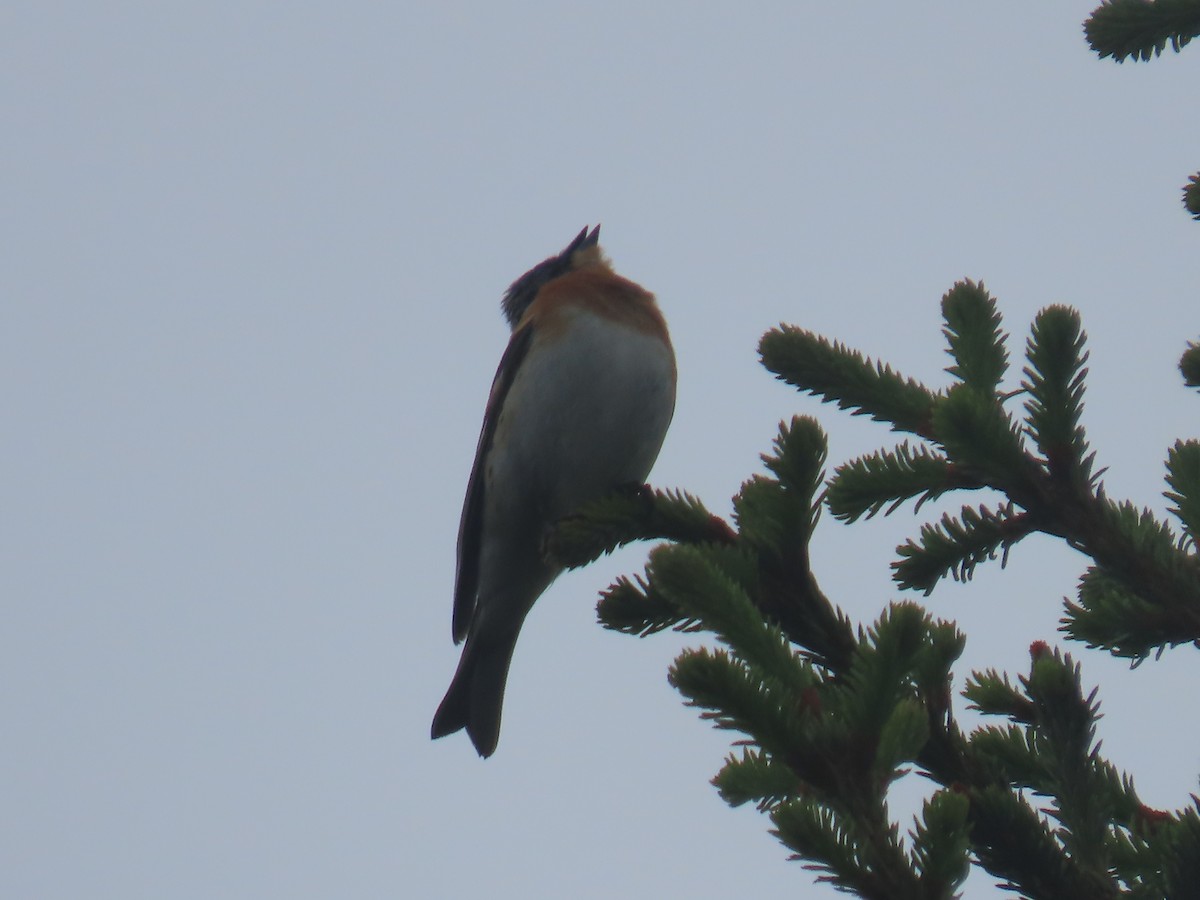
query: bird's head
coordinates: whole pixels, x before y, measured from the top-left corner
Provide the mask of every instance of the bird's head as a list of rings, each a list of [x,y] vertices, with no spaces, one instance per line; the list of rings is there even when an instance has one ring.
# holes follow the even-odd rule
[[[505,294],[502,303],[503,313],[511,328],[515,328],[543,285],[581,266],[603,262],[598,242],[600,226],[598,225],[590,230],[585,226],[581,231],[562,252],[541,262],[514,281]]]

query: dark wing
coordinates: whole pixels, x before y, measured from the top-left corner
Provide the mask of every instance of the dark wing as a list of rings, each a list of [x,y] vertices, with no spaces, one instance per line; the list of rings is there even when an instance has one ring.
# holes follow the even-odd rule
[[[461,642],[466,636],[475,606],[478,591],[483,522],[485,483],[485,464],[492,442],[500,412],[517,371],[531,344],[533,331],[532,324],[527,324],[513,334],[500,362],[489,396],[474,463],[468,484],[459,531],[457,568],[452,625],[452,631],[455,643]]]

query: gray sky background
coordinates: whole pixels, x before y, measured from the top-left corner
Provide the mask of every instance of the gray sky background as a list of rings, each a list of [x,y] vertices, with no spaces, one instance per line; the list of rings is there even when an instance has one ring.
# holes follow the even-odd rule
[[[1198,400],[1183,389],[1174,366],[1186,340],[1199,335],[1200,229],[1179,208],[1179,186],[1200,164],[1200,48],[1140,66],[1097,61],[1080,34],[1090,2],[981,4],[405,3],[9,3],[0,18],[1,356],[4,424],[0,554],[0,895],[13,898],[830,896],[768,834],[764,816],[726,808],[707,783],[729,746],[666,686],[665,668],[687,640],[674,634],[638,642],[594,625],[594,596],[619,573],[641,570],[643,546],[559,579],[532,614],[513,665],[499,753],[482,763],[462,735],[431,743],[428,724],[459,656],[449,638],[456,527],[487,391],[507,335],[497,304],[507,283],[596,221],[618,270],[656,292],[673,331],[680,367],[678,412],[652,481],[693,491],[722,515],[786,416],[815,413],[831,433],[831,464],[889,443],[890,434],[780,386],[755,361],[758,336],[782,320],[831,335],[936,385],[946,382],[937,301],[957,278],[981,278],[999,298],[1018,361],[1033,313],[1061,301],[1083,311],[1093,369],[1085,418],[1111,493],[1163,510],[1162,457],[1175,437],[1196,435]],[[1137,670],[1074,646],[1104,703],[1103,748],[1155,806],[1177,807],[1196,789],[1200,727],[1175,704],[1195,691],[1198,658],[1185,647]],[[968,585],[944,584],[927,602],[970,636],[962,665],[1025,672],[1031,640],[1050,639],[1083,561],[1048,540],[1030,540]],[[893,546],[919,526],[908,513],[850,528],[824,518],[815,543],[815,569],[829,595],[865,622],[896,596],[887,568]],[[905,828],[925,786],[915,778],[895,795]],[[997,896],[987,876],[974,875],[967,897]]]

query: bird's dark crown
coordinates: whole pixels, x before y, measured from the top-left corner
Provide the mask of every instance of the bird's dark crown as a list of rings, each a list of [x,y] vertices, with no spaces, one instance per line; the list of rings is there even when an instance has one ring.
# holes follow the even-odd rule
[[[586,226],[562,252],[543,261],[515,280],[506,292],[502,301],[502,311],[511,328],[515,328],[542,286],[572,270],[577,265],[576,255],[579,251],[598,246],[600,225],[589,230]]]

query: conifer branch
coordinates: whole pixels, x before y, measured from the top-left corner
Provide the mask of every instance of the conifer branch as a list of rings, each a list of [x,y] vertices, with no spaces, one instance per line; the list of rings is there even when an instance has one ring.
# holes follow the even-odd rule
[[[882,840],[873,842],[861,832],[860,823],[803,797],[780,805],[770,812],[777,837],[797,854],[795,858],[806,860],[805,868],[823,873],[817,879],[869,900],[905,900],[925,897],[921,885],[892,832]]]
[[[1047,824],[1021,795],[1005,787],[993,786],[971,793],[973,850],[989,873],[1004,880],[1007,888],[1033,900],[1103,900],[1119,896],[1116,887],[1110,883],[1098,884],[1083,872],[1064,854]]]
[[[1081,492],[1090,486],[1093,455],[1089,455],[1087,442],[1080,421],[1082,414],[1087,355],[1084,350],[1085,340],[1078,313],[1064,306],[1051,306],[1041,311],[1035,319],[1027,347],[1028,366],[1024,369],[1025,381],[1023,386],[1030,396],[1025,406],[1028,417],[1027,431],[1037,444],[1051,479],[1064,481],[1067,488]]]
[[[945,370],[971,388],[986,396],[993,396],[1007,370],[1008,357],[1005,347],[1006,336],[1001,329],[1001,319],[994,300],[982,285],[966,280],[955,284],[942,298],[942,314],[946,324],[942,331],[948,342],[948,351],[955,363]]]
[[[1102,58],[1110,57],[1118,63],[1126,60],[1145,61],[1160,55],[1169,43],[1174,51],[1178,52],[1200,33],[1200,3],[1195,0],[1105,0],[1084,23],[1084,30],[1090,46]]]
[[[1028,514],[1017,513],[1011,503],[1000,507],[994,512],[987,507],[963,507],[960,519],[945,514],[937,525],[922,525],[919,541],[910,541],[896,549],[900,559],[893,563],[893,576],[901,588],[922,590],[927,596],[942,578],[950,574],[956,581],[970,581],[976,565],[1001,553],[1005,558],[1011,546],[1034,530],[1034,522]]]
[[[952,899],[968,874],[970,865],[969,800],[963,793],[947,789],[937,790],[924,804],[921,816],[910,833],[912,844],[912,857],[926,897]]]
[[[1025,448],[1020,428],[1005,410],[997,397],[983,395],[964,384],[954,386],[940,398],[933,411],[933,438],[944,448],[946,456],[957,466],[978,477],[982,483],[1023,496],[1035,481],[1032,460]]]
[[[1002,339],[998,314],[989,295],[967,281],[955,286],[943,301],[952,354],[963,358],[953,372],[975,375],[934,398],[926,436],[942,448],[939,454],[922,447],[914,451],[908,441],[837,468],[825,496],[834,515],[848,521],[895,509],[912,496],[920,503],[954,489],[990,488],[1007,495],[1008,503],[996,509],[964,507],[960,519],[945,515],[940,523],[923,526],[920,537],[899,547],[893,575],[902,587],[929,592],[944,576],[967,581],[980,561],[1006,556],[1013,543],[1036,531],[1060,538],[1094,559],[1105,580],[1084,583],[1079,604],[1068,604],[1064,631],[1117,654],[1139,658],[1159,648],[1200,639],[1200,558],[1188,556],[1168,527],[1149,514],[1108,501],[1095,481],[1092,454],[1081,422],[1087,355],[1077,312],[1055,305],[1038,313],[1027,346],[1025,422],[1017,423],[1004,408],[998,385],[989,393],[981,390],[999,370]],[[1174,464],[1171,498],[1200,498],[1199,486],[1188,480],[1188,450]],[[1195,499],[1178,508],[1189,540],[1197,515]],[[1037,457],[1024,447],[1023,434],[1029,434],[1041,455]]]
[[[1180,519],[1189,542],[1194,549],[1200,542],[1200,441],[1192,440],[1185,441],[1179,440],[1167,454],[1167,482],[1170,488],[1165,494],[1166,498],[1174,504],[1170,511]]]
[[[736,807],[753,801],[760,811],[768,811],[782,803],[802,796],[805,789],[803,783],[789,767],[768,754],[743,746],[741,756],[729,755],[725,764],[712,780],[720,795],[730,806]]]
[[[819,515],[820,505],[815,497],[822,484],[826,442],[824,434],[812,418],[794,417],[790,424],[782,424],[774,441],[774,454],[760,456],[765,465],[777,478],[754,476],[745,483],[735,500],[734,518],[741,538],[776,557],[783,558],[795,553],[806,553],[808,542]]]
[[[1168,526],[1157,521],[1149,510],[1139,510],[1130,503],[1116,504],[1102,497],[1066,510],[1063,519],[1064,531],[1073,545],[1090,555],[1097,563],[1081,579],[1078,603],[1067,602],[1062,630],[1091,646],[1104,647],[1116,655],[1139,659],[1165,647],[1200,640],[1200,559],[1179,549],[1179,541]]]
[[[1195,220],[1200,220],[1200,171],[1189,177],[1188,181],[1182,189],[1183,196],[1182,201],[1185,209]]]
[[[689,705],[703,709],[702,718],[710,720],[716,728],[738,731],[750,736],[760,748],[780,758],[786,758],[790,749],[805,740],[798,717],[785,707],[786,695],[770,687],[758,672],[726,651],[701,648],[685,651],[678,657],[668,673],[669,682],[686,697]]]
[[[1004,716],[1024,725],[1032,725],[1036,719],[1036,710],[1031,701],[1013,686],[1006,675],[1002,675],[994,670],[989,670],[982,672],[974,672],[968,680],[962,695],[969,701],[970,707],[986,715]]]
[[[1167,848],[1163,867],[1166,885],[1165,897],[1184,896],[1200,882],[1200,800],[1193,796],[1194,805],[1183,812],[1179,817],[1167,819],[1165,823],[1168,829]]]
[[[830,883],[842,890],[864,897],[878,896],[866,882],[867,862],[852,823],[842,821],[830,810],[807,799],[801,798],[781,805],[771,811],[771,819],[775,826],[774,833],[784,845],[796,852],[792,859],[804,860],[804,868],[820,873],[816,881]]]
[[[763,336],[758,349],[763,365],[780,379],[856,415],[868,415],[874,420],[891,424],[895,430],[928,436],[929,418],[936,397],[916,381],[902,377],[886,365],[875,363],[841,344],[789,325],[782,325]]]
[[[912,694],[912,674],[918,656],[929,638],[929,623],[923,610],[914,603],[892,603],[878,620],[862,637],[844,680],[845,688],[858,696],[849,720],[851,727],[866,733],[879,733],[889,720],[898,702]],[[897,763],[913,759],[924,739],[908,755],[898,758]]]
[[[724,571],[717,567],[702,549],[680,545],[666,545],[653,550],[648,568],[649,580],[659,592],[688,617],[700,621],[743,659],[787,690],[799,693],[813,685],[812,670],[795,655],[788,640],[778,628],[766,623],[743,588]]]
[[[762,462],[776,477],[781,486],[794,496],[808,498],[808,527],[801,532],[807,540],[819,514],[820,506],[814,499],[821,488],[824,475],[823,469],[826,458],[826,438],[818,423],[811,417],[795,416],[787,426],[781,423],[778,435],[773,442],[774,453],[761,455]]]
[[[564,567],[576,568],[586,565],[624,545],[640,540],[666,539],[687,543],[730,543],[734,534],[725,522],[709,512],[698,499],[684,492],[655,490],[647,486],[634,486],[612,492],[558,521],[544,540],[543,554]]]
[[[917,498],[914,513],[926,502],[954,489],[983,487],[983,483],[968,476],[962,469],[951,464],[943,457],[922,446],[914,448],[905,440],[893,450],[882,450],[841,465],[837,468],[826,493],[826,502],[834,517],[846,522],[853,522],[864,516],[869,519],[886,508],[886,514],[891,514],[907,500]]]
[[[1179,362],[1179,368],[1187,387],[1200,388],[1200,342],[1189,342],[1187,347]]]
[[[1200,840],[1192,809],[1176,814],[1150,810],[1138,800],[1131,781],[1098,755],[1096,694],[1083,694],[1079,669],[1069,657],[1035,644],[1030,674],[1015,684],[992,670],[974,674],[963,694],[982,713],[1007,718],[1007,725],[960,732],[951,709],[951,668],[965,641],[952,623],[935,622],[915,603],[892,604],[871,628],[857,630],[819,588],[810,567],[809,542],[817,520],[826,441],[816,421],[798,417],[781,426],[762,473],[748,479],[734,499],[733,530],[690,497],[653,495],[640,506],[626,497],[586,513],[593,547],[624,542],[624,536],[674,531],[678,543],[654,549],[644,578],[617,581],[598,607],[604,624],[642,636],[667,627],[712,632],[726,649],[684,651],[670,671],[670,682],[717,727],[744,734],[742,755],[729,757],[713,782],[731,805],[752,801],[771,816],[777,836],[825,880],[864,897],[953,897],[971,854],[1021,896],[1040,898],[1115,898],[1125,885],[1133,896],[1154,896],[1194,875],[1191,853]],[[1062,624],[1068,635],[1135,659],[1184,640],[1200,640],[1200,562],[1151,512],[1110,501],[1091,474],[1092,459],[1081,421],[1087,356],[1078,314],[1062,306],[1040,312],[1027,345],[1024,419],[1010,415],[1000,385],[1007,362],[998,312],[983,288],[964,281],[942,299],[956,385],[938,394],[842,347],[786,327],[763,338],[763,357],[786,379],[844,407],[913,432],[935,446],[903,444],[839,466],[824,496],[835,516],[851,521],[960,490],[988,488],[1005,495],[1000,507],[965,506],[958,517],[945,515],[899,549],[894,576],[902,587],[929,590],[946,576],[967,580],[981,561],[1005,555],[1013,544],[1036,531],[1059,537],[1094,560]],[[1193,545],[1200,488],[1200,442],[1180,442],[1168,458],[1168,496]],[[941,785],[904,842],[887,812],[888,785],[915,767]],[[796,361],[825,354],[823,375]],[[1036,808],[1022,792],[1048,801]]]
[[[820,508],[815,496],[820,483],[826,445],[824,434],[812,419],[796,417],[790,425],[781,425],[775,444],[776,454],[762,457],[768,468],[781,474],[776,479],[756,475],[743,484],[734,502],[739,545],[755,559],[755,585],[744,584],[761,613],[781,628],[791,641],[804,648],[814,661],[837,667],[846,665],[856,645],[848,619],[836,609],[820,589],[810,568],[808,542]]]
[[[1035,645],[1030,675],[1021,680],[1037,712],[1031,735],[1047,776],[1046,781],[1033,789],[1053,798],[1055,810],[1053,814],[1063,827],[1058,834],[1064,848],[1077,864],[1100,877],[1110,870],[1106,843],[1110,827],[1132,820],[1136,799],[1125,795],[1120,777],[1112,767],[1099,759],[1095,738],[1095,728],[1099,710],[1095,689],[1085,697],[1082,691],[1080,668],[1072,659],[1042,645]]]
[[[687,617],[655,590],[640,576],[635,576],[636,582],[623,576],[602,593],[597,605],[597,618],[605,628],[623,633],[644,637],[671,628],[681,631],[695,631],[700,627],[698,621]]]
[[[1084,697],[1079,668],[1070,658],[1037,641],[1031,648],[1032,663],[1030,675],[1021,679],[1022,692],[992,672],[976,675],[965,693],[986,713],[1005,715],[1017,723],[1006,728],[982,727],[973,736],[971,746],[1006,783],[1051,799],[1053,808],[1045,811],[1062,825],[1054,836],[1076,869],[1073,882],[1103,892],[1112,890],[1111,874],[1123,859],[1136,861],[1139,851],[1135,839],[1144,806],[1139,801],[1129,778],[1122,778],[1112,765],[1100,758],[1094,732],[1098,713],[1095,690]]]

